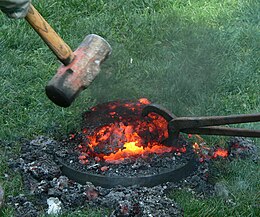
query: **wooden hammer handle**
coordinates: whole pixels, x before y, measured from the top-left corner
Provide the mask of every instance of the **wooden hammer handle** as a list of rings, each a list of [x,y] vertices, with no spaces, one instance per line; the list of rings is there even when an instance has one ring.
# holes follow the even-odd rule
[[[71,63],[74,58],[74,55],[72,50],[71,49],[63,40],[52,28],[40,14],[34,7],[31,3],[28,13],[25,18],[28,22],[33,28],[40,36],[43,40],[53,52],[60,61],[65,65],[67,65]]]

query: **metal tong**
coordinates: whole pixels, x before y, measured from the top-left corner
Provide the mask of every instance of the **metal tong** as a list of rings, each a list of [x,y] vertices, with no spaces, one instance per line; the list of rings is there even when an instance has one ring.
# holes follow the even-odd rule
[[[177,146],[178,139],[180,133],[194,134],[213,135],[232,136],[251,137],[255,137],[260,138],[260,130],[255,130],[239,128],[234,128],[219,126],[221,125],[236,124],[240,123],[259,122],[260,120],[260,113],[252,114],[233,115],[227,116],[217,116],[195,117],[177,117],[169,111],[161,106],[156,104],[149,104],[144,107],[142,111],[142,115],[146,116],[150,113],[155,113],[161,116],[168,121],[168,137],[163,143],[170,146]]]

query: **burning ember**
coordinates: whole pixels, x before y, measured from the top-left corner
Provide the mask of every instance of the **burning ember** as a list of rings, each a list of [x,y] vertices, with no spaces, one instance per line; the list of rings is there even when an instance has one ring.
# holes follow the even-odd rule
[[[199,159],[200,162],[204,162],[206,160],[215,159],[220,157],[221,158],[227,158],[229,155],[229,150],[224,148],[218,147],[211,147],[207,146],[203,139],[203,138],[198,135],[193,135],[189,134],[188,138],[195,138],[197,141],[193,143],[192,147],[194,151],[197,155]]]
[[[214,148],[209,148],[209,147],[202,144],[199,145],[196,141],[193,145],[193,149],[195,153],[199,156],[199,161],[202,162],[206,159],[214,159],[220,157],[224,158],[228,157],[229,154],[227,149],[221,148],[219,147],[214,150]]]
[[[96,162],[103,161],[107,163],[117,164],[126,160],[136,159],[140,157],[145,158],[154,154],[160,155],[173,152],[180,156],[181,154],[186,152],[186,143],[180,147],[170,146],[163,145],[163,141],[168,138],[168,122],[161,116],[155,113],[150,113],[147,117],[143,117],[141,113],[144,106],[151,103],[148,99],[143,98],[136,101],[115,101],[98,105],[92,108],[83,115],[83,129],[81,133],[71,135],[70,139],[75,142],[77,146],[77,150],[80,154],[78,158],[82,164],[88,164],[90,159],[95,159]],[[213,150],[202,143],[199,145],[196,141],[193,145],[194,152],[199,156],[200,162],[202,162],[206,159],[221,157],[228,157],[228,150],[220,148]],[[189,133],[188,138],[192,138],[194,136]],[[196,136],[199,141],[203,139],[197,135]]]
[[[79,159],[82,164],[87,164],[90,157],[96,159],[96,161],[103,160],[108,163],[119,163],[127,159],[136,159],[137,157],[141,157],[145,158],[152,154],[156,154],[158,155],[171,152],[175,152],[180,154],[186,151],[186,147],[178,148],[171,146],[167,146],[161,143],[168,137],[168,124],[166,120],[158,114],[152,113],[147,116],[149,117],[142,117],[141,113],[142,109],[145,105],[150,104],[149,100],[143,98],[135,102],[130,101],[120,102],[119,101],[102,104],[92,108],[90,112],[85,113],[85,120],[86,125],[79,136],[71,135],[72,140],[78,139],[79,143],[80,143],[77,148],[80,153]]]

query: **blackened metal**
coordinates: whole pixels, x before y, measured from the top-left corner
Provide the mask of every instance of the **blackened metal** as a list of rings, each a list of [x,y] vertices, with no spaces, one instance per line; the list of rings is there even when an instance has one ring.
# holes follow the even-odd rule
[[[148,104],[150,105],[146,105],[143,109],[142,112],[142,116],[147,116],[148,114],[153,112],[158,114],[163,117],[163,118],[169,122],[170,121],[174,118],[175,118],[175,115],[173,114],[168,110],[161,106],[157,104]]]
[[[142,116],[148,116],[149,113],[155,113],[161,116],[167,121],[169,122],[175,118],[175,115],[171,113],[171,112],[160,105],[156,104],[149,104],[144,107],[142,111]],[[172,146],[174,143],[176,147],[179,136],[179,130],[175,129],[171,129],[168,124],[168,138],[161,142],[165,145],[168,146]]]
[[[223,127],[214,126],[210,127],[206,127],[194,128],[183,129],[182,132],[187,133],[194,134],[213,135],[232,136],[247,137],[251,137],[260,138],[260,131],[258,130],[252,130],[240,128],[235,128]]]
[[[252,122],[256,122],[260,121],[260,113],[255,113],[257,114],[245,114],[239,115],[221,116],[191,117],[183,117],[173,118],[172,123],[171,123],[176,129],[195,128],[210,126],[215,126],[231,124],[246,123]]]
[[[170,112],[166,109],[159,105],[154,104],[150,104],[143,108],[142,115],[147,116],[148,114],[153,112],[158,114],[165,118],[168,122],[168,132],[169,136],[164,142],[164,144],[169,145],[174,145],[176,146],[180,132],[188,133],[192,134],[194,133],[198,134],[211,135],[233,136],[252,137],[260,137],[260,130],[254,130],[238,128],[220,127],[216,126],[222,125],[243,123],[256,122],[260,122],[260,113],[252,114],[235,115],[225,116],[220,116],[198,117],[177,117]]]
[[[190,158],[189,162],[179,168],[166,171],[159,174],[151,175],[136,177],[125,177],[121,176],[117,177],[112,177],[103,175],[99,175],[80,171],[73,168],[64,163],[63,163],[61,159],[57,158],[61,165],[61,172],[65,175],[70,179],[75,181],[81,184],[86,184],[86,182],[92,182],[95,186],[99,186],[107,188],[112,188],[120,185],[125,187],[130,186],[136,185],[141,186],[151,187],[168,182],[177,182],[187,177],[198,168],[198,162],[194,155]]]
[[[260,137],[260,130],[247,129],[237,128],[221,127],[217,127],[218,125],[233,124],[243,123],[256,122],[260,121],[260,114],[251,114],[247,115],[243,115],[223,116],[201,117],[186,117],[174,118],[170,121],[168,126],[169,128],[169,132],[174,133],[178,131],[188,133],[192,133],[208,135],[214,135],[231,136],[254,137]]]

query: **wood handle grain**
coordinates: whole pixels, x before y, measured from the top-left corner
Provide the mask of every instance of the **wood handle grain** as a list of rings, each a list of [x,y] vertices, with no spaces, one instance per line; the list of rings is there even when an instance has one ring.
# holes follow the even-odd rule
[[[71,49],[63,40],[53,29],[41,15],[34,7],[31,3],[27,16],[25,18],[28,22],[33,28],[40,36],[43,40],[53,52],[60,61],[65,65],[67,65],[71,63],[74,58],[74,55],[72,50]]]

